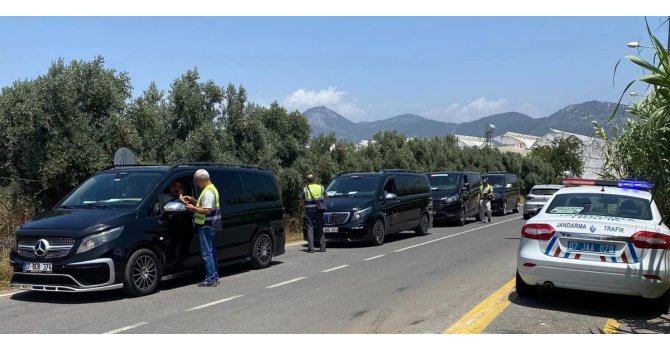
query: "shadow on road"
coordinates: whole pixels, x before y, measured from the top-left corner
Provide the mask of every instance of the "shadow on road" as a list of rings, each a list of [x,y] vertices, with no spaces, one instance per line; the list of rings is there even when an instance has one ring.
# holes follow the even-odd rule
[[[536,296],[521,298],[514,292],[509,295],[508,300],[514,304],[526,307],[549,310],[582,315],[614,319],[622,325],[621,329],[615,330],[620,333],[670,333],[670,319],[668,315],[660,310],[652,301],[638,297],[582,291],[570,290],[557,288],[552,290],[539,290]],[[602,327],[590,333],[604,333]]]
[[[327,242],[327,249],[356,248],[367,248],[371,246],[369,242],[364,241],[360,242]],[[383,243],[386,244],[418,237],[415,233],[410,231],[398,233],[386,235]],[[315,248],[318,252],[318,243],[315,243]],[[305,252],[308,245],[306,243],[302,245],[305,247]]]
[[[20,301],[36,303],[57,304],[81,304],[110,302],[134,297],[132,297],[124,293],[122,289],[109,291],[76,293],[62,292],[58,293],[52,292],[46,292],[28,291],[12,295],[9,299]],[[161,282],[157,293],[165,292],[187,286],[194,285],[203,280],[204,276],[204,269],[188,272],[183,276],[166,281]],[[249,264],[239,264],[221,267],[220,266],[219,271],[220,278],[224,279],[229,276],[245,273],[254,270]],[[272,261],[270,267],[284,263],[279,261]]]

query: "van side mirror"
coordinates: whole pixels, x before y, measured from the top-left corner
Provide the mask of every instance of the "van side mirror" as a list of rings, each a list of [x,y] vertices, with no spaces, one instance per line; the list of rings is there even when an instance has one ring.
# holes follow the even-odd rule
[[[163,206],[163,208],[164,212],[169,213],[175,214],[180,213],[185,213],[186,209],[184,203],[183,203],[179,201],[171,201],[167,203]]]
[[[387,193],[384,197],[385,200],[392,200],[397,199],[397,195],[393,193]]]
[[[471,188],[469,183],[465,183],[462,189],[465,191],[469,191]]]
[[[512,188],[512,184],[511,183],[507,183],[509,184],[506,184],[506,188],[509,188],[507,189]]]

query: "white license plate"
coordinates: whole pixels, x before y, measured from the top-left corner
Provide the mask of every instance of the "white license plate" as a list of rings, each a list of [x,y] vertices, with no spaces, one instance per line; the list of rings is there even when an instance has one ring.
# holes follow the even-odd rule
[[[338,231],[338,227],[324,227],[323,229],[324,233],[337,233]]]
[[[52,272],[52,263],[27,262],[26,261],[23,265],[23,271],[26,272]]]

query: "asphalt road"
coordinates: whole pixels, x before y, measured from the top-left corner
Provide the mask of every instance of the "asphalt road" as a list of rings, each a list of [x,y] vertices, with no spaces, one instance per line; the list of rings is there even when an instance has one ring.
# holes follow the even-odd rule
[[[430,236],[418,237],[410,233],[390,236],[383,246],[377,247],[355,244],[329,245],[327,252],[308,254],[301,244],[287,246],[287,253],[276,258],[272,267],[261,270],[251,270],[243,266],[221,268],[222,284],[215,288],[199,288],[194,285],[201,276],[189,276],[162,283],[160,292],[141,298],[127,298],[119,291],[79,294],[59,294],[26,292],[0,297],[0,333],[371,333],[441,333],[447,331],[497,333],[670,333],[670,316],[657,313],[638,298],[559,290],[543,293],[533,299],[519,299],[510,284],[515,272],[515,258],[520,228],[524,221],[517,215],[504,217],[495,217],[492,224],[469,223],[463,227],[435,227]]]

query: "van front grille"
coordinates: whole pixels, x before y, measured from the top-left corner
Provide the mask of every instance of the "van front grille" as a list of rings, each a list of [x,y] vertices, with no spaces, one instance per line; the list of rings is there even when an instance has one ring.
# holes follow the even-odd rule
[[[341,225],[347,222],[347,221],[349,217],[350,213],[346,212],[325,212],[324,215],[324,224],[327,225]]]
[[[20,239],[18,242],[18,254],[22,257],[34,260],[46,260],[62,258],[68,255],[71,251],[74,245],[75,241],[73,238],[63,237],[46,237],[44,238],[32,238]],[[36,254],[36,244],[42,239],[46,240],[46,245],[43,246],[47,248],[45,253],[41,255]]]

